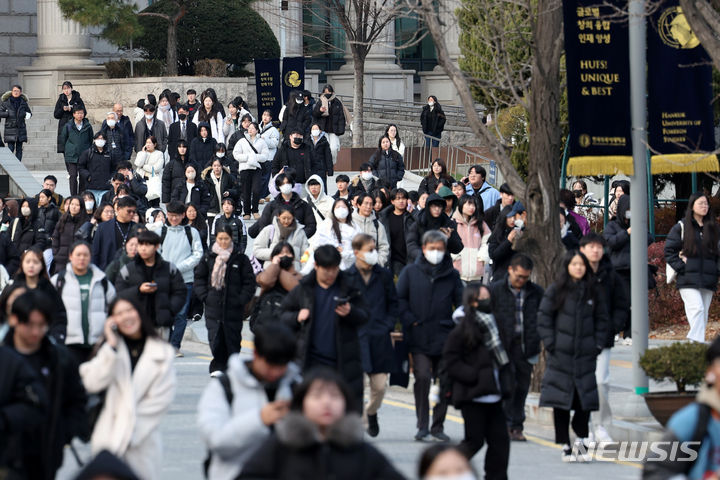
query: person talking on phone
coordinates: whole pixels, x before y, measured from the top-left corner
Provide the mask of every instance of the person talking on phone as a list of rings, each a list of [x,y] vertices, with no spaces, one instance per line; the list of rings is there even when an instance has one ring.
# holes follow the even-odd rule
[[[298,363],[304,371],[317,366],[329,367],[337,371],[349,385],[358,407],[362,405],[363,391],[363,373],[358,332],[358,328],[368,321],[369,316],[365,307],[362,294],[345,272],[340,271],[341,253],[331,245],[322,245],[314,251],[315,269],[304,277],[298,286],[289,292],[282,304],[281,320],[297,333]]]
[[[488,241],[488,247],[490,258],[492,261],[492,280],[495,281],[506,276],[509,265],[512,258],[517,251],[514,248],[514,243],[516,239],[522,236],[527,216],[525,209],[522,203],[518,201],[511,206],[503,208],[500,213],[494,229]]]

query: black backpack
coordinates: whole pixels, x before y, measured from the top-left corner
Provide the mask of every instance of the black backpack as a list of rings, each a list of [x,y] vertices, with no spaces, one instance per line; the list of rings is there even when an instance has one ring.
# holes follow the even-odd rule
[[[287,293],[278,288],[274,288],[259,297],[251,313],[249,322],[250,330],[254,333],[259,326],[275,323],[279,320],[282,309],[281,304]]]
[[[217,378],[222,386],[225,397],[232,413],[232,405],[234,396],[230,382],[229,378],[226,373],[222,372]],[[206,458],[203,463],[203,469],[205,478],[208,478],[209,469],[212,457],[212,453],[208,450]]]

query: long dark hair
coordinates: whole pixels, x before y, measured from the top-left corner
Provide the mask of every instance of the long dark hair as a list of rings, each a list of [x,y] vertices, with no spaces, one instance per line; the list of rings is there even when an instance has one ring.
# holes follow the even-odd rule
[[[482,233],[483,229],[484,215],[483,207],[478,200],[478,196],[464,194],[459,198],[458,203],[458,212],[464,217],[464,215],[462,211],[463,207],[466,203],[473,203],[476,208],[475,213],[471,216],[470,220],[475,219],[477,227]]]
[[[295,390],[290,406],[290,410],[302,412],[304,400],[313,384],[317,382],[324,384],[333,384],[337,386],[345,400],[346,405],[345,412],[355,411],[355,400],[345,380],[334,370],[327,367],[315,367],[305,374],[302,381]]]
[[[76,216],[78,220],[77,223],[78,226],[83,225],[87,220],[87,214],[84,205],[83,199],[80,196],[74,195],[68,198],[68,206],[67,210],[60,218],[58,222],[56,227],[56,231],[58,234],[62,234],[67,223],[72,217],[69,210],[70,203],[74,200],[78,201],[80,205],[80,213]]]
[[[475,317],[477,312],[476,306],[481,290],[484,289],[490,293],[488,287],[478,282],[472,282],[467,285],[463,292],[463,311],[464,315],[458,327],[465,346],[469,349],[473,349],[482,343],[483,333],[480,326]]]
[[[389,133],[388,135],[389,130],[391,127],[395,127],[396,131],[396,141],[398,146],[399,146],[401,142],[401,138],[399,134],[399,128],[394,124],[388,124],[383,135],[388,137],[389,139]]]
[[[207,220],[205,215],[201,211],[195,203],[191,202],[186,205],[186,213],[188,207],[193,207],[197,213],[197,216],[194,222],[188,219],[187,218],[187,212],[186,216],[187,225],[191,226],[195,228],[199,231],[198,225],[200,225],[207,229]]]
[[[708,196],[701,192],[696,192],[690,196],[683,221],[685,231],[683,235],[683,254],[689,257],[699,256],[703,254],[718,255],[718,227],[716,223],[714,213],[710,204],[710,200]],[[693,210],[694,203],[704,196],[708,202],[708,212],[703,219],[703,226],[701,227],[694,221]],[[694,232],[699,227],[701,234],[701,251],[699,251]]]
[[[339,198],[334,202],[330,213],[330,217],[332,221],[332,228],[337,238],[339,243],[342,243],[342,239],[340,225],[341,222],[336,218],[334,213],[335,207],[339,204],[344,205],[348,210],[348,216],[345,220],[345,223],[349,222],[350,216],[353,210],[351,205],[349,201],[345,199]]]
[[[134,309],[138,312],[141,320],[141,333],[144,339],[149,337],[158,338],[158,336],[152,320],[147,316],[142,308],[131,298],[120,295],[115,298],[108,306],[108,316],[112,315],[112,312],[119,302],[124,301],[130,303]],[[122,335],[118,331],[118,334]]]
[[[18,269],[14,276],[15,279],[21,280],[25,281],[25,274],[22,269],[23,262],[26,257],[30,254],[34,254],[39,260],[41,264],[42,268],[39,274],[39,279],[43,279],[50,280],[47,271],[47,267],[44,259],[43,252],[37,247],[33,246],[22,253],[20,257],[20,264]]]
[[[437,158],[431,162],[430,170],[425,178],[430,179],[435,176],[432,168],[436,163],[441,166],[441,171],[439,179],[447,179],[453,182],[454,180],[447,172],[447,166],[444,160],[440,158]]]
[[[219,112],[221,112],[220,108],[218,104],[217,96],[214,94],[214,90],[207,89],[203,92],[201,96],[200,102],[201,104],[197,111],[198,111],[198,122],[206,122],[210,123],[210,119],[216,119]],[[213,102],[210,113],[207,113],[204,104],[204,100],[209,97]],[[211,133],[210,127],[207,132]],[[210,134],[209,137],[213,135]]]
[[[509,233],[510,227],[507,226],[507,214],[509,214],[513,208],[511,204],[502,209],[498,215],[498,217],[492,232],[492,235],[496,237],[500,241],[505,239]]]
[[[583,301],[591,298],[593,294],[592,269],[587,259],[583,253],[578,250],[572,250],[565,253],[562,263],[562,267],[559,272],[555,284],[557,287],[554,308],[555,312],[561,309],[569,293],[576,288],[580,287],[584,288],[583,297]],[[571,277],[568,271],[569,264],[577,255],[583,260],[586,270],[584,277],[578,283]]]

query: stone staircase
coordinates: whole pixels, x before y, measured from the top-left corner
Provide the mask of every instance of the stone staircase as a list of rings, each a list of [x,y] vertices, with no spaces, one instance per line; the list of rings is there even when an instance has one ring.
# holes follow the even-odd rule
[[[23,163],[30,170],[40,171],[61,170],[65,170],[64,162],[62,154],[56,153],[57,143],[57,121],[53,116],[54,107],[40,106],[30,106],[34,116],[26,122],[27,126],[28,142],[23,145]]]

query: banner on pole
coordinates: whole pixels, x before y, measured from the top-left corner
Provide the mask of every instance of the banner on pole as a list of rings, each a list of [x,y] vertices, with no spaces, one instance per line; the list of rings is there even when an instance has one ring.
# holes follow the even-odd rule
[[[293,90],[304,90],[305,64],[305,57],[283,57],[282,74],[282,88],[283,98],[285,103],[288,101],[290,92]]]
[[[630,107],[629,43],[627,18],[618,18],[616,13],[626,6],[626,1],[618,0],[607,1],[601,5],[597,0],[564,0],[563,5],[570,135],[567,173],[574,176],[624,173],[631,174],[633,170]]]
[[[282,105],[281,93],[280,60],[276,59],[254,59],[255,71],[256,91],[258,110],[258,114],[257,118],[261,118],[263,111],[268,110],[272,111],[273,121],[277,121]]]
[[[690,27],[677,0],[665,0],[652,14],[648,28],[648,134],[653,174],[718,170],[718,158],[712,153],[715,148],[712,99],[712,67],[709,57]]]

